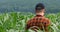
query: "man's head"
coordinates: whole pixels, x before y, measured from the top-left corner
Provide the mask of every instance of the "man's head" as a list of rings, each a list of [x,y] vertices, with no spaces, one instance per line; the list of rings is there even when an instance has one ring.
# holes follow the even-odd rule
[[[37,16],[38,15],[42,15],[43,16],[45,11],[45,7],[42,3],[38,3],[35,8]]]

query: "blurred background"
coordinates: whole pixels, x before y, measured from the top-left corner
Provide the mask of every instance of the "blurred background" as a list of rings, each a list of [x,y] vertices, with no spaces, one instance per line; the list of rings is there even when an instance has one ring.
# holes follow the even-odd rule
[[[35,16],[35,5],[38,3],[43,3],[45,6],[46,11],[45,18],[46,16],[49,20],[50,18],[51,24],[48,28],[49,32],[60,32],[60,0],[0,0],[0,32],[25,32],[25,28],[26,24],[27,21]],[[32,32],[34,31],[30,29],[28,32]],[[38,32],[42,32],[40,31],[42,30],[38,30]],[[45,32],[45,31],[41,31],[43,32]]]
[[[11,11],[18,12],[29,12],[36,13],[34,12],[35,6],[38,2],[39,3],[43,3],[45,5],[47,13],[55,13],[60,12],[60,0],[0,0],[0,13],[9,12],[13,12]]]

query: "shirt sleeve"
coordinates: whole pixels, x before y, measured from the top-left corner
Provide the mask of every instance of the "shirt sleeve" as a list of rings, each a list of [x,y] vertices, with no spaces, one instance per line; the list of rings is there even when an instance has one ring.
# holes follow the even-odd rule
[[[32,19],[28,20],[26,24],[31,24],[29,23],[33,20],[30,20]]]
[[[47,17],[46,19],[46,26],[49,26],[50,25],[50,21]]]

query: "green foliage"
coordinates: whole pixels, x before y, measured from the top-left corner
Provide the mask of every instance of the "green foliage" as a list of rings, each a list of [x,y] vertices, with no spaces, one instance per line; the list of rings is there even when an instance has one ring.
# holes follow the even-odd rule
[[[21,12],[23,13],[17,12],[12,12],[10,13],[6,13],[0,14],[0,32],[24,32],[25,30],[25,26],[27,21],[35,16],[34,14],[28,12],[28,13]],[[60,32],[60,13],[56,13],[58,14],[46,14],[45,16],[50,19],[51,23],[51,26],[49,26],[49,31],[56,32]],[[38,32],[41,32],[41,30],[38,30]],[[32,31],[33,32],[33,31],[29,29],[30,32]]]

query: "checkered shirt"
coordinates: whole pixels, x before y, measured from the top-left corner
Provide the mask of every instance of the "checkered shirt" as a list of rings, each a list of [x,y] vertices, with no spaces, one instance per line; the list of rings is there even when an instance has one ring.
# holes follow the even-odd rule
[[[43,27],[46,27],[50,25],[50,23],[49,19],[45,18],[45,17],[40,15],[36,15],[35,17],[31,19],[27,22],[26,29],[29,29],[31,27],[36,26],[40,28],[41,29],[43,29]]]

